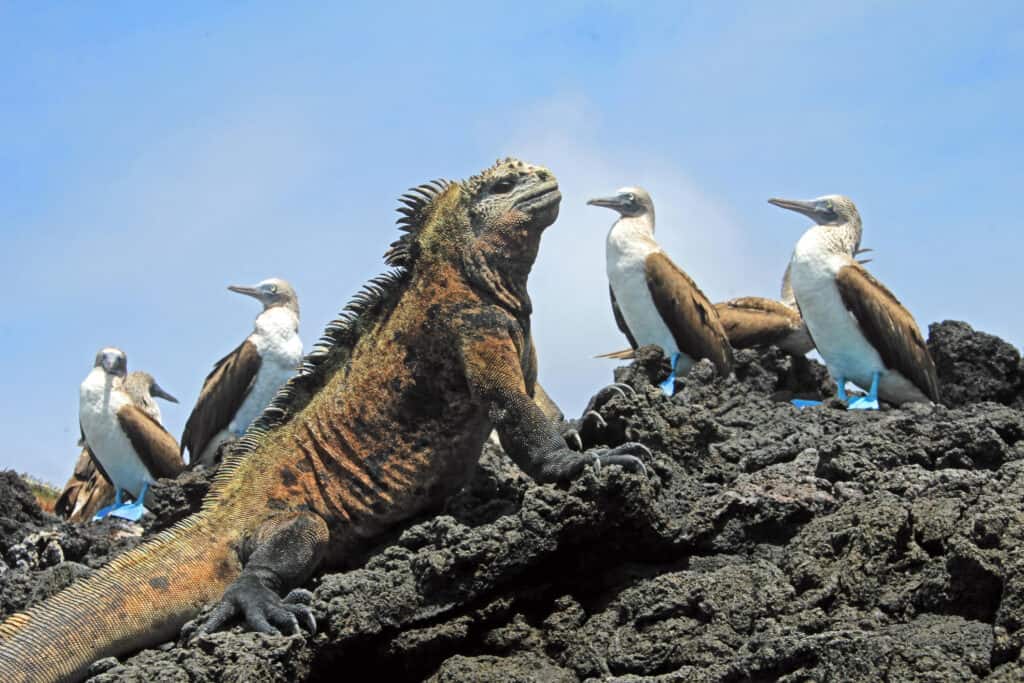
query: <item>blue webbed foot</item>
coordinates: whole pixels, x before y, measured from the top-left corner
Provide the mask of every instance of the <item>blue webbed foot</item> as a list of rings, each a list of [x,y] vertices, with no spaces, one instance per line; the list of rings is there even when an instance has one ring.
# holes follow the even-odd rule
[[[676,371],[680,356],[680,352],[675,352],[670,356],[671,366],[671,372],[667,379],[661,382],[659,386],[665,395],[671,397],[675,391]]]
[[[115,489],[115,500],[113,504],[104,507],[97,511],[91,521],[98,521],[108,516],[116,509],[122,506],[122,494],[120,489]]]
[[[852,399],[848,404],[846,409],[851,410],[879,410],[880,408],[877,399],[873,399],[869,396],[863,396]]]
[[[147,510],[140,501],[130,503],[126,503],[112,508],[107,514],[111,516],[133,521],[138,521]]]
[[[137,500],[131,503],[117,504],[121,501],[116,501],[114,506],[106,514],[110,516],[113,516],[131,521],[138,521],[146,511],[143,502],[148,489],[148,483],[143,485],[142,489]]]
[[[805,399],[791,399],[791,404],[799,408],[813,407],[822,405],[822,401]]]
[[[874,372],[872,378],[871,388],[866,396],[854,398],[847,403],[847,410],[879,410],[879,404],[877,399],[880,374],[879,372]]]

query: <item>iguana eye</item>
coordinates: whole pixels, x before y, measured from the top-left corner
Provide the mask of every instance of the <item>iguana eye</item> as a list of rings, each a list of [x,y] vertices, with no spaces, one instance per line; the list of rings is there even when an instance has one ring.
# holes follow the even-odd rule
[[[503,194],[512,190],[514,186],[514,182],[510,179],[501,179],[492,186],[491,190],[493,194]]]

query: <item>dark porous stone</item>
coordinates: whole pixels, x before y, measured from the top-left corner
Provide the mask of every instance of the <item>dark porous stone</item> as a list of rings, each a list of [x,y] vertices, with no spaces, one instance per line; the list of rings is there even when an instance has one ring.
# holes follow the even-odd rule
[[[410,521],[352,560],[349,571],[329,570],[308,582],[319,627],[317,636],[268,636],[232,630],[104,661],[90,672],[96,682],[151,681],[503,681],[737,682],[742,681],[1024,681],[1024,436],[1019,357],[1011,346],[960,323],[933,325],[930,343],[942,378],[944,405],[918,405],[872,412],[847,412],[835,403],[799,411],[783,399],[792,395],[828,397],[834,390],[822,365],[773,351],[739,351],[734,376],[717,379],[701,365],[670,399],[656,386],[667,374],[667,361],[656,348],[639,349],[637,361],[614,375],[635,390],[608,394],[599,409],[607,424],[587,435],[588,445],[611,446],[638,440],[651,448],[646,479],[611,466],[559,486],[534,484],[495,445],[488,445],[470,482],[434,515]],[[23,501],[0,511],[15,521],[2,550],[23,547],[27,564],[0,574],[0,606],[10,612],[42,598],[86,569],[131,545],[112,527],[92,526],[87,530],[51,523]],[[157,486],[157,516],[150,533],[194,506],[201,478]],[[60,545],[66,561],[47,568],[44,558],[51,539]],[[36,567],[30,556],[43,547]]]

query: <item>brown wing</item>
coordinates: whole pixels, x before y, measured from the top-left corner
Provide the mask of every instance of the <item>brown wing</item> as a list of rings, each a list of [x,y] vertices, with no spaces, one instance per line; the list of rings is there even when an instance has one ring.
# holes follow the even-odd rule
[[[938,379],[935,366],[919,328],[911,315],[891,292],[858,264],[843,266],[837,274],[836,281],[844,304],[856,319],[864,336],[878,352],[887,367],[898,371],[933,401],[939,401]]]
[[[798,312],[775,300],[758,297],[745,297],[715,304],[715,308],[732,347],[737,349],[765,347],[779,344],[801,326],[802,320]]]
[[[84,484],[96,470],[92,462],[91,453],[87,446],[82,449],[71,477],[67,481],[61,494],[55,504],[54,511],[58,516],[67,517],[75,507],[75,503]]]
[[[156,421],[135,405],[121,407],[117,412],[118,422],[138,455],[150,473],[156,478],[177,476],[185,468],[178,445],[172,436]]]
[[[680,350],[695,360],[705,358],[710,359],[716,367],[720,375],[728,374],[732,369],[733,357],[727,337],[715,309],[697,285],[663,253],[658,252],[647,257],[645,267],[647,284],[658,312],[669,328]]]
[[[609,284],[609,292],[614,318],[619,329],[624,334],[631,345],[632,349],[636,349],[638,345],[623,317],[619,308],[613,290]]]
[[[227,428],[232,418],[244,401],[259,370],[261,359],[254,344],[247,339],[241,345],[217,362],[205,381],[195,406],[186,424],[181,441],[181,453],[188,449],[193,462],[199,457],[211,439],[223,429]]]

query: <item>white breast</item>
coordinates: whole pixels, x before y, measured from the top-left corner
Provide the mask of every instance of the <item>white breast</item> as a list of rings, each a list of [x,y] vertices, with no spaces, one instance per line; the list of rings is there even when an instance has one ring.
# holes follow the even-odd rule
[[[656,308],[647,285],[645,266],[645,260],[651,254],[661,250],[648,231],[637,219],[623,218],[616,222],[609,233],[606,244],[606,264],[608,279],[622,315],[638,345],[657,344],[669,355],[679,351],[675,339]],[[683,370],[690,363],[685,358]]]
[[[827,254],[823,249],[813,228],[798,242],[791,264],[792,287],[801,312],[815,344],[834,379],[844,378],[865,389],[870,388],[873,372],[884,372],[885,366],[880,356],[863,335],[855,318],[845,307],[835,280],[837,271],[851,261],[847,256]]]
[[[94,368],[80,387],[80,405],[79,416],[81,427],[87,443],[115,486],[138,498],[144,484],[152,482],[153,478],[139,458],[117,420],[117,410],[132,403],[130,397],[120,386],[114,386],[102,369]]]
[[[255,331],[249,338],[254,344],[261,357],[261,365],[251,389],[229,425],[229,431],[239,436],[263,411],[274,397],[281,386],[294,375],[302,357],[302,343],[298,333],[298,320],[293,312],[283,307],[275,307],[263,312],[256,320]]]

